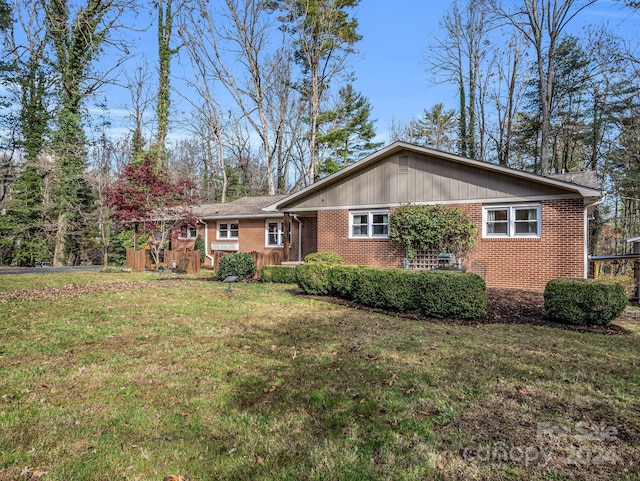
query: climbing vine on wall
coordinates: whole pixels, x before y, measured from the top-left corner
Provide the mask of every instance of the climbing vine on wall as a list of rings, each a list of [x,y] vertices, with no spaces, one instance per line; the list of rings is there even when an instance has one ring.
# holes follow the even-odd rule
[[[395,210],[390,217],[389,234],[390,238],[406,247],[408,259],[413,259],[417,250],[432,250],[452,253],[458,258],[462,258],[470,249],[474,247],[477,239],[477,229],[467,214],[458,208],[447,207],[440,205],[406,205]]]

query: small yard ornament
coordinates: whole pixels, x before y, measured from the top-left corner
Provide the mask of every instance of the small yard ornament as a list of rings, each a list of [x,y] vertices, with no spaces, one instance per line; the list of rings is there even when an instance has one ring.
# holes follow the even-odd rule
[[[239,279],[238,278],[237,276],[228,276],[221,282],[229,284],[228,285],[228,288],[225,290],[228,292],[232,292],[232,290],[231,283],[235,282]]]

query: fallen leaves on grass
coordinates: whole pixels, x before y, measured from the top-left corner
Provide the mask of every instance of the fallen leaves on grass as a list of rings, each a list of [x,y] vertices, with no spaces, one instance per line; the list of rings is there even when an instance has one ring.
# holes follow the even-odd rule
[[[29,467],[25,467],[21,472],[20,476],[25,478],[24,479],[28,481],[35,480],[39,479],[44,476],[48,473],[47,471],[43,471],[38,469],[34,469]]]
[[[90,284],[76,285],[74,284],[60,287],[48,288],[26,289],[4,292],[0,292],[0,303],[5,303],[11,300],[33,301],[40,300],[52,300],[64,297],[68,297],[85,295],[91,293],[99,293],[115,291],[119,292],[130,291],[134,291],[141,288],[166,288],[175,287],[183,284],[183,281],[176,280],[174,281],[153,282],[137,281],[132,281],[101,284]]]

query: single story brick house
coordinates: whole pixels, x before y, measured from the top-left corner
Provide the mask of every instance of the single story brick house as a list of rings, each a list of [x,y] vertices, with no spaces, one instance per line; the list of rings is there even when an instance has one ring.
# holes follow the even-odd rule
[[[332,251],[342,256],[346,263],[401,268],[406,254],[403,248],[388,238],[389,216],[395,209],[406,204],[440,204],[458,207],[469,215],[476,225],[479,233],[477,245],[462,262],[467,271],[476,273],[485,279],[487,286],[542,290],[550,279],[561,277],[586,277],[588,270],[587,250],[588,220],[593,207],[603,200],[605,194],[595,186],[590,172],[547,177],[401,142],[397,142],[291,195],[244,197],[232,202],[200,205],[195,209],[200,225],[185,230],[180,237],[181,248],[191,248],[196,236],[201,234],[205,239],[207,264],[216,266],[215,259],[228,252],[257,252],[284,261],[299,261],[312,252]],[[421,253],[412,261],[415,267],[435,267],[437,253]]]
[[[243,197],[234,201],[225,203],[203,204],[195,208],[195,214],[199,220],[198,226],[184,228],[176,241],[179,249],[193,249],[196,237],[200,234],[205,240],[207,264],[215,267],[219,255],[235,252],[256,252],[267,256],[275,254],[274,259],[282,259],[285,241],[288,245],[289,259],[303,259],[305,255],[315,251],[315,232],[309,228],[305,229],[305,242],[300,242],[302,232],[300,223],[290,222],[288,239],[284,235],[284,213],[264,210],[264,208],[287,197],[283,194],[274,196],[259,196]],[[298,239],[293,243],[292,238]],[[298,248],[302,245],[303,249]]]
[[[550,279],[561,277],[586,277],[588,270],[587,250],[588,220],[593,207],[603,201],[604,193],[593,185],[582,185],[584,176],[568,174],[561,178],[542,176],[405,143],[397,142],[293,194],[279,198],[263,209],[262,220],[254,219],[258,228],[269,232],[271,220],[281,222],[278,235],[290,229],[291,237],[283,236],[281,244],[273,248],[283,248],[283,260],[298,260],[310,252],[332,251],[341,255],[348,264],[371,265],[401,268],[406,254],[403,247],[388,239],[389,215],[398,207],[409,204],[440,204],[458,207],[469,215],[478,228],[479,238],[476,246],[462,262],[466,270],[483,276],[488,286],[542,290]],[[425,253],[415,261],[428,265],[434,253]],[[218,220],[217,237],[221,227],[225,225]]]

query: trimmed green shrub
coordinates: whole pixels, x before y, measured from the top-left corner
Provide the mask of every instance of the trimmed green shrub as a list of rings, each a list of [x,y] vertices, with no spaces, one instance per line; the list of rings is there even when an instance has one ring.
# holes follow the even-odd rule
[[[296,270],[295,266],[271,265],[266,265],[262,267],[261,274],[261,279],[263,282],[282,283],[288,283],[293,284],[297,283]]]
[[[344,260],[337,254],[333,252],[315,252],[317,253],[312,253],[305,256],[304,261],[306,263],[322,263],[332,265],[337,265],[344,264]]]
[[[387,309],[400,312],[419,312],[419,294],[416,281],[421,272],[396,269],[367,269],[359,272],[353,288],[353,298],[356,302],[373,307]]]
[[[462,319],[482,317],[486,312],[487,295],[484,280],[475,274],[446,271],[414,271],[395,269],[364,269],[357,272],[357,276],[353,283],[353,300],[368,306],[393,310],[401,312],[418,312],[426,316],[442,318],[451,317]]]
[[[331,294],[345,299],[352,300],[356,281],[362,270],[369,269],[363,266],[343,265],[337,265],[331,268],[328,275],[329,275],[330,289]]]
[[[440,205],[407,205],[397,208],[391,215],[389,221],[389,238],[405,246],[408,258],[413,259],[416,250],[434,250],[438,252],[449,252],[455,254],[456,258],[461,258],[475,245],[477,238],[477,230],[474,223],[468,214],[458,208]]]
[[[459,319],[469,319],[481,317],[486,314],[487,296],[486,285],[483,279],[476,274],[451,271],[439,271],[423,271],[418,281],[420,312],[425,315],[441,318],[448,317]]]
[[[306,262],[295,267],[298,286],[307,294],[316,295],[329,295],[331,292],[331,288],[329,278],[329,272],[332,266],[325,263],[306,263]]]
[[[200,262],[201,266],[204,263],[205,259],[206,248],[204,238],[200,235],[198,235],[195,241],[194,246],[194,250],[196,250],[200,252]]]
[[[237,276],[238,280],[242,280],[252,278],[256,271],[256,264],[251,254],[247,253],[234,253],[223,256],[220,260],[218,268],[216,272],[216,277],[220,280],[222,280],[229,276]]]
[[[122,266],[112,265],[103,266],[100,270],[101,273],[131,273],[133,269]]]
[[[627,295],[622,285],[611,281],[587,279],[563,278],[565,279],[553,279],[547,283],[544,294],[544,307],[547,318],[569,324],[589,326],[594,325],[606,326],[623,312],[628,303]]]

